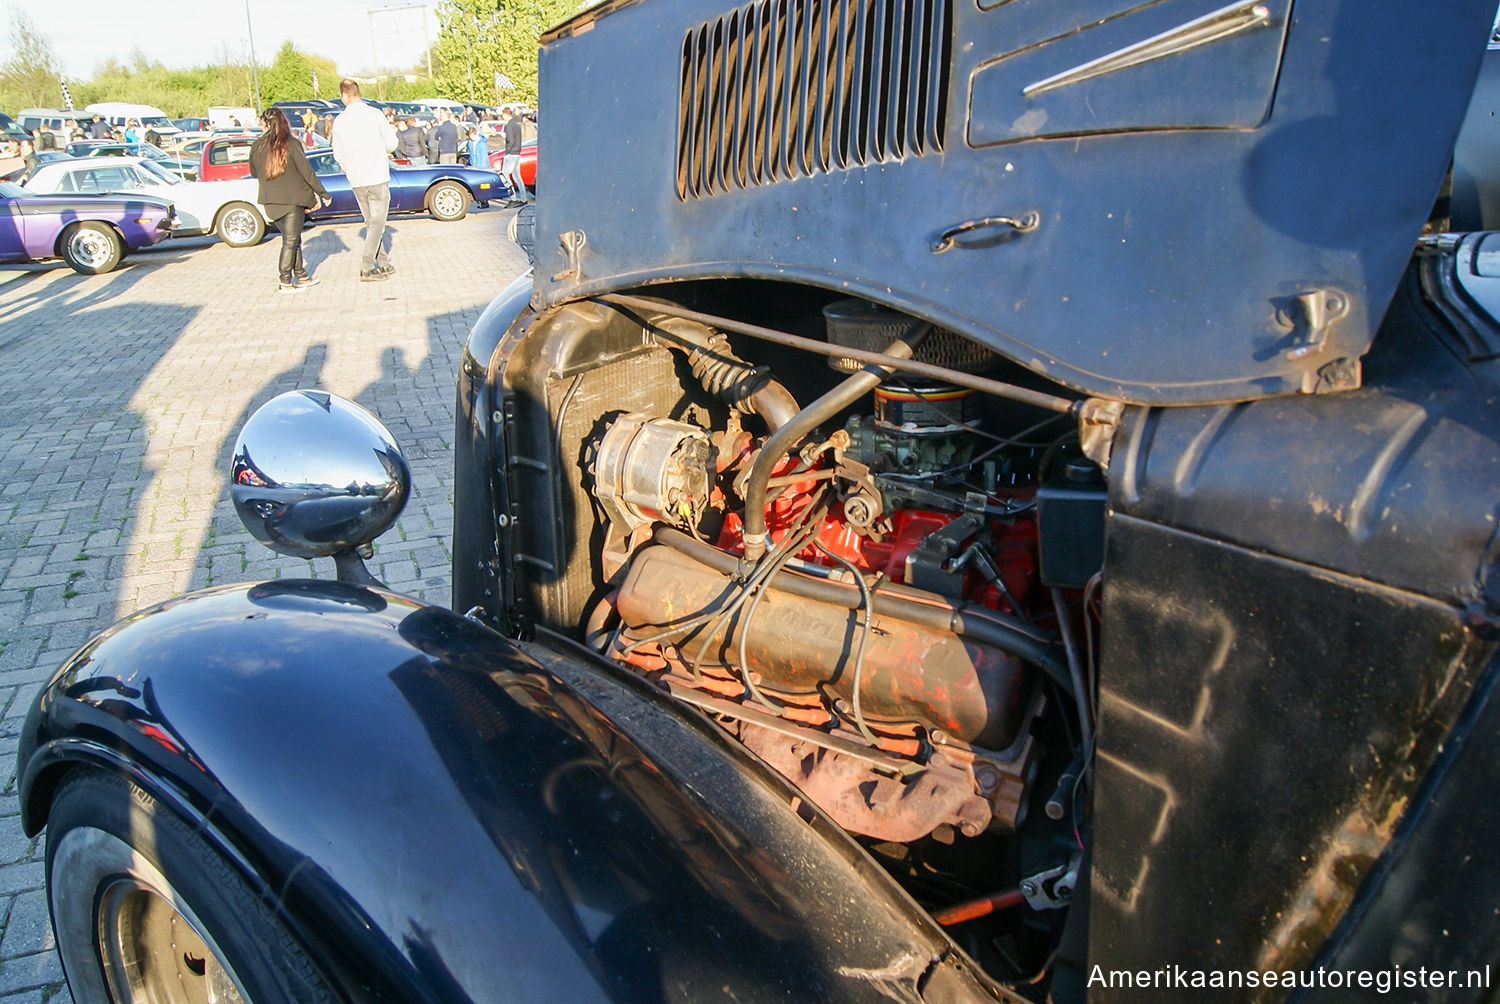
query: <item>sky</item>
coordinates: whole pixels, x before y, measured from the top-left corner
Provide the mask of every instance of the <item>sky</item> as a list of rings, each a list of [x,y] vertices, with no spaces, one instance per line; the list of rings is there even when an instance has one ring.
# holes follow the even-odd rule
[[[137,50],[173,69],[221,62],[226,49],[232,58],[247,61],[252,34],[257,63],[268,65],[284,41],[290,40],[300,50],[334,60],[341,74],[366,74],[371,67],[372,35],[375,54],[382,68],[406,68],[420,61],[426,43],[436,39],[435,0],[420,6],[400,0],[254,0],[246,0],[144,0],[128,5],[115,0],[67,0],[60,2],[0,0],[7,33],[12,10],[20,10],[49,42],[65,73],[73,79],[89,79],[99,65],[112,57],[127,65]]]

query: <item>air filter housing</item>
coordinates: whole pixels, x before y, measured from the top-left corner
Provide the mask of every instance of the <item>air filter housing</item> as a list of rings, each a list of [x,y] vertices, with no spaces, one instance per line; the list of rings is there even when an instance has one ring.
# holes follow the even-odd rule
[[[829,303],[823,309],[829,343],[871,352],[882,352],[895,340],[909,334],[917,322],[912,317],[861,299],[845,299]],[[966,372],[980,372],[990,367],[999,356],[994,351],[946,329],[933,329],[920,343],[913,355],[914,360]],[[859,372],[865,365],[851,358],[830,356],[827,361],[832,369],[847,373]]]

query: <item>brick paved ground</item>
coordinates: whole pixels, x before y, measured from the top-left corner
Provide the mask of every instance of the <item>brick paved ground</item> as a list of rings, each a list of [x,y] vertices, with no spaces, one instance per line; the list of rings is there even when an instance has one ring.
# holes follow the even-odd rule
[[[115,274],[85,278],[60,265],[0,270],[0,777],[7,779],[0,797],[0,1004],[70,1001],[53,947],[43,888],[43,841],[26,839],[19,828],[14,759],[20,725],[31,697],[57,666],[88,637],[131,611],[192,588],[226,582],[308,574],[309,564],[275,555],[250,539],[228,503],[225,471],[235,432],[254,407],[285,389],[317,386],[354,399],[380,415],[402,445],[414,472],[413,498],[396,526],[380,543],[372,571],[394,589],[440,604],[448,601],[454,375],[466,333],[488,300],[524,267],[524,256],[504,238],[510,212],[491,207],[450,225],[416,217],[396,218],[389,233],[397,275],[382,284],[356,281],[362,224],[323,225],[305,232],[305,257],[322,285],[293,295],[274,291],[278,241],[235,251],[210,238],[175,241],[131,256]]]

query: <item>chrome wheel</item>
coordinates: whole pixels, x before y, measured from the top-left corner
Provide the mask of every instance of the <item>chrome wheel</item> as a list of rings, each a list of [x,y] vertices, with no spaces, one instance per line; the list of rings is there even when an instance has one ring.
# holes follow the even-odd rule
[[[247,1001],[220,955],[193,923],[156,889],[131,876],[116,880],[105,888],[99,903],[99,943],[112,994],[116,1000],[157,1004],[228,1004]]]
[[[218,236],[225,244],[235,247],[251,246],[259,243],[265,232],[265,225],[259,214],[251,207],[242,203],[229,205],[221,213],[217,229]]]
[[[429,194],[428,204],[431,215],[436,219],[443,221],[450,221],[463,218],[467,213],[469,198],[467,190],[456,182],[442,182],[434,187]]]
[[[63,237],[62,255],[71,267],[82,274],[96,274],[108,272],[118,264],[122,255],[121,244],[114,231],[104,224],[90,221],[76,224]]]

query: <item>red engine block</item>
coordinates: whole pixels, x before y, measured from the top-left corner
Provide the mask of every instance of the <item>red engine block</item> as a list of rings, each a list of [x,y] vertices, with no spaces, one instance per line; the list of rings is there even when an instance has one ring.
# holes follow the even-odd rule
[[[877,539],[860,534],[843,521],[841,506],[834,504],[819,530],[816,541],[870,575],[879,571],[893,582],[905,581],[907,558],[927,536],[956,520],[957,514],[918,509],[900,509],[889,515],[891,529]],[[1019,604],[1026,607],[1037,577],[1037,528],[1033,517],[1022,516],[1010,520],[990,519],[989,526],[995,545],[993,558],[1001,579]],[[768,506],[767,523],[772,540],[779,543],[813,500],[809,493],[818,483],[811,481],[794,485]],[[963,599],[989,607],[1014,613],[1000,591],[972,567],[964,572]],[[743,522],[737,513],[729,513],[716,543],[730,553],[743,553]],[[796,557],[828,568],[838,564],[810,543]]]

